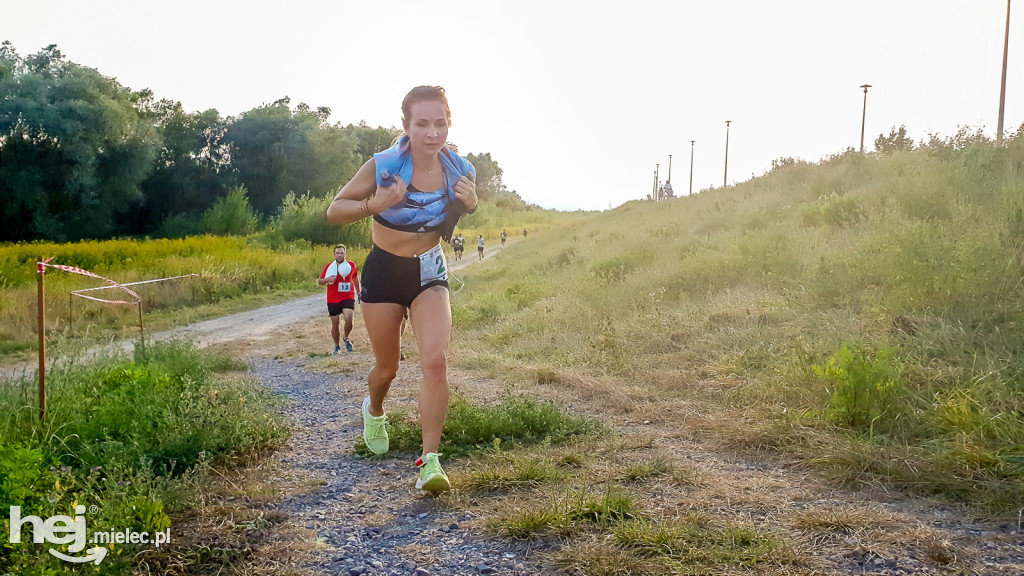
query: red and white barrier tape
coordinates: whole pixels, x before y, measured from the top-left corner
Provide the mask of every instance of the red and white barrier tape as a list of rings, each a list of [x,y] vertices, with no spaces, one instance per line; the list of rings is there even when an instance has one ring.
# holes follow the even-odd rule
[[[132,302],[119,300],[108,300],[90,297],[82,297],[97,301],[116,304],[136,304],[142,300],[135,292],[121,284],[86,270],[77,267],[50,263],[51,258],[37,263],[37,270],[44,273],[44,267],[49,267],[67,272],[81,275],[96,278],[111,284],[110,288],[117,288],[122,290],[137,300]]]
[[[132,286],[153,283],[168,280],[200,276],[195,273],[190,274],[172,277],[155,279],[150,280],[119,284],[119,286]],[[79,295],[84,292],[99,290],[104,290],[112,288],[114,286],[99,286],[101,287],[96,287],[72,291],[73,294]]]

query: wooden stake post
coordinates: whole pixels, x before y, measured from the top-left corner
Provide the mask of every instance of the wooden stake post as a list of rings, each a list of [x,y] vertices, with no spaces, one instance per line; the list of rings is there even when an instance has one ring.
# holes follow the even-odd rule
[[[140,343],[143,348],[145,347],[144,331],[143,316],[142,304],[141,299],[138,303],[138,307],[140,324]]]
[[[44,260],[41,256],[37,265],[38,281],[38,338],[39,360],[38,378],[40,415],[41,420],[45,420],[46,404],[46,389],[45,382],[46,360],[45,317],[44,280],[45,268],[43,264]]]

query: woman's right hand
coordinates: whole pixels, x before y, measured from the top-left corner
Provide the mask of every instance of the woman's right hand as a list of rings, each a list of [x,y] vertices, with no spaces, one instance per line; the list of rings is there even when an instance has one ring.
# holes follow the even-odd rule
[[[370,199],[367,205],[371,212],[377,214],[393,206],[404,199],[407,189],[407,185],[400,176],[395,175],[395,183],[387,187],[378,186],[374,195]]]

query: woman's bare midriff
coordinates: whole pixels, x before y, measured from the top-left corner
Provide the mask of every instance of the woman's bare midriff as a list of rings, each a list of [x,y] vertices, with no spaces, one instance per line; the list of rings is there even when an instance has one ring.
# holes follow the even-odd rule
[[[374,244],[385,251],[400,257],[416,257],[428,251],[438,245],[440,238],[440,232],[434,232],[420,233],[399,231],[388,228],[373,220],[372,229],[372,240]]]

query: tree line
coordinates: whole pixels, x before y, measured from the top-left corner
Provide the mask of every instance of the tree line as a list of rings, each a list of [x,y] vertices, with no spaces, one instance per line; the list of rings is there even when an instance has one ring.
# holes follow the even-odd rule
[[[329,124],[330,109],[299,103],[293,107],[288,96],[232,117],[224,117],[215,109],[188,113],[179,102],[155,98],[151,90],[131,90],[94,69],[69,61],[54,44],[23,58],[7,40],[0,49],[0,241],[50,240],[57,241],[144,235],[177,236],[203,232],[203,219],[218,202],[223,205],[230,193],[242,191],[256,218],[269,221],[302,197],[321,199],[335,193],[373,153],[388,147],[401,130],[357,124]],[[466,155],[478,170],[478,196],[520,209],[527,207],[514,191],[507,190],[501,180],[502,170],[488,153]]]

